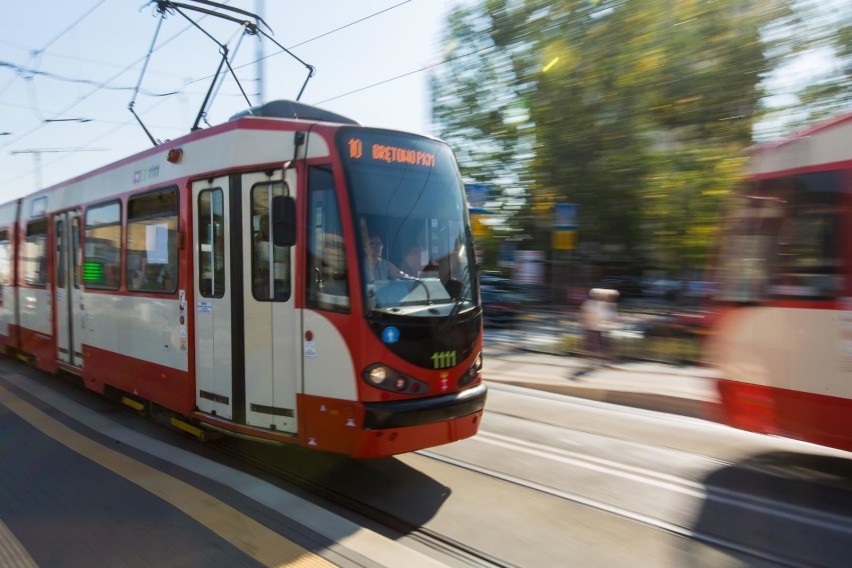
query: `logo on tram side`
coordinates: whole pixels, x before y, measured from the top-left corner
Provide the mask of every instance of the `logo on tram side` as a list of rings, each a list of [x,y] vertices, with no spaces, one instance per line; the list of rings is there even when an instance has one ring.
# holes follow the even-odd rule
[[[153,180],[159,176],[160,165],[155,165],[139,170],[135,170],[133,173],[133,184],[139,183],[145,181]]]
[[[432,354],[431,359],[433,363],[433,368],[438,369],[455,366],[457,363],[457,352],[455,350],[451,351],[436,352]]]

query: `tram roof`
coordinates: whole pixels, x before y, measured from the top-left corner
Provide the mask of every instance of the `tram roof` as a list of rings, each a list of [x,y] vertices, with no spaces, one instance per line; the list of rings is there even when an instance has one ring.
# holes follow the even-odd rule
[[[753,145],[745,150],[749,158],[748,174],[760,176],[799,173],[810,171],[825,170],[834,166],[843,167],[852,160],[852,147],[849,143],[852,139],[852,111],[820,122],[790,134],[779,140]]]
[[[294,119],[360,125],[357,121],[321,108],[294,101],[281,99],[269,102],[235,114],[229,120],[235,120],[246,117],[265,117]]]

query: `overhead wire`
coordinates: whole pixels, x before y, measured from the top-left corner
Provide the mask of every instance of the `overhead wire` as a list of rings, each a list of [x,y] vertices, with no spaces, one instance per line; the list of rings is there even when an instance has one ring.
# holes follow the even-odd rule
[[[97,3],[61,32],[39,49],[31,51],[31,58],[37,58],[52,45],[75,27],[105,2],[107,0],[99,0]],[[18,77],[14,76],[7,85],[0,89],[0,96],[2,96],[5,92],[16,81]]]
[[[4,67],[10,69],[19,76],[24,75],[45,77],[56,81],[89,85],[98,87],[105,90],[112,90],[121,91],[134,90],[134,86],[111,86],[107,83],[95,81],[90,79],[85,79],[70,77],[49,72],[21,66],[7,61],[0,60],[0,67]],[[139,90],[147,96],[156,97],[166,96],[176,94],[178,91],[164,92],[158,92],[141,89]]]
[[[125,87],[110,87],[111,83],[145,59],[144,55],[124,67],[104,81],[100,82],[83,79],[75,79],[38,71],[38,75],[43,75],[54,79],[92,85],[94,89],[78,98],[62,110],[54,114],[54,118],[49,120],[60,120],[61,116],[72,110],[78,105],[101,90],[125,90]],[[388,12],[412,1],[404,0],[403,1],[293,45],[286,49],[293,49],[323,38]],[[449,62],[449,60],[405,73],[322,101],[316,104],[333,100],[413,75]],[[43,51],[75,26],[98,7],[107,0],[102,0],[98,3],[39,51]],[[41,122],[33,128],[5,144],[0,145],[3,149],[13,143],[19,142],[44,127],[45,122]],[[155,51],[162,49],[193,26],[188,25],[158,46]],[[287,50],[281,50],[254,61],[234,68],[239,69],[255,64],[262,60],[284,53]],[[175,94],[179,94],[183,91],[176,91],[172,93],[146,93],[152,96],[163,97]],[[12,64],[6,64],[4,66],[23,71],[27,69]],[[208,79],[213,76],[209,76],[184,83],[188,85],[200,81]],[[109,133],[133,123],[129,121],[119,125]],[[477,52],[471,52],[459,57],[472,55]],[[63,159],[59,158],[50,163]],[[7,62],[0,62],[1,66]]]
[[[142,56],[123,68],[103,82],[103,86],[97,86],[91,91],[79,97],[71,104],[54,115],[54,118],[59,118],[63,115],[77,106],[110,84],[122,75],[144,60],[146,56]],[[0,145],[0,148],[4,148],[29,136],[36,132],[46,125],[42,122],[20,136],[7,143]],[[188,25],[158,46],[155,51],[164,47],[193,27]]]
[[[453,61],[466,58],[485,51],[495,49],[494,45],[488,45],[476,50],[464,53],[457,56],[404,73],[366,86],[358,88],[336,96],[317,101],[315,104],[321,104],[347,96],[385,84],[444,65]]]
[[[54,115],[55,119],[68,112],[93,95],[103,89],[123,90],[124,89],[109,86],[113,81],[144,60],[146,56],[142,56],[120,70],[105,81],[99,82],[90,82],[86,80],[77,80],[73,81],[93,85],[96,89],[79,97],[75,102]],[[293,45],[289,49],[295,48],[317,40],[358,24],[397,8],[412,1],[405,0],[398,3],[348,23],[344,25]],[[102,0],[83,16],[48,43],[44,50],[81,21],[106,0]],[[2,148],[29,136],[43,127],[44,123],[42,122],[16,139],[0,146]],[[154,51],[158,51],[173,41],[193,26],[189,25],[159,45]],[[264,59],[284,53],[282,50],[241,66],[235,66],[234,69],[239,69],[255,64]],[[379,84],[386,83],[423,70],[417,70],[398,77],[389,79],[381,83],[359,89],[363,90]],[[210,79],[213,75],[187,82],[187,86],[200,81]],[[152,96],[162,96],[164,94],[152,93]],[[347,95],[345,94],[333,98],[339,98]],[[172,94],[179,94],[179,90]]]
[[[288,51],[297,48],[322,38],[333,34],[387,12],[410,2],[412,0],[405,0],[396,4],[353,21],[349,23],[321,34],[287,47]],[[286,52],[282,50],[262,57],[250,62],[234,67],[235,70],[251,66],[270,58]],[[187,84],[203,81],[212,78],[212,74],[192,81]]]

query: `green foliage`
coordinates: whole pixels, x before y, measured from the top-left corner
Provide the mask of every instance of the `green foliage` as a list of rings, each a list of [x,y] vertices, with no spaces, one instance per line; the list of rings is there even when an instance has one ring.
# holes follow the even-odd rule
[[[455,9],[447,21],[447,63],[433,79],[433,112],[437,133],[455,147],[465,179],[493,183],[499,190],[491,206],[500,227],[494,238],[524,238],[532,241],[524,246],[549,249],[553,204],[567,202],[580,205],[580,234],[584,249],[591,254],[637,259],[676,271],[703,266],[714,237],[722,198],[737,183],[742,149],[749,143],[762,96],[762,78],[774,58],[787,55],[780,39],[772,56],[760,31],[790,14],[787,1],[701,0],[487,0]]]

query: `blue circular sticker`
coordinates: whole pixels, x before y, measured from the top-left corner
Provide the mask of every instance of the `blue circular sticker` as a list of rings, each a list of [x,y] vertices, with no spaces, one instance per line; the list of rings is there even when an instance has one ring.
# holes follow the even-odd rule
[[[390,344],[396,343],[399,339],[400,335],[398,328],[394,327],[386,327],[382,332],[382,339],[385,343]]]

